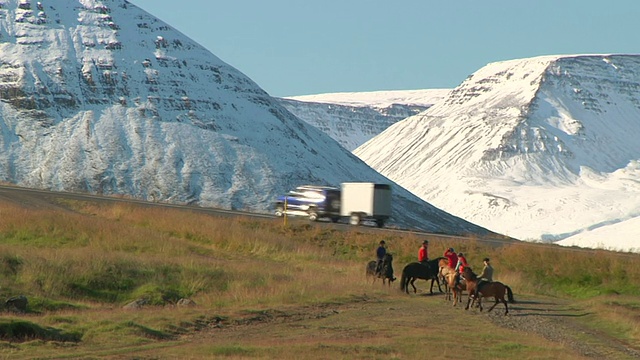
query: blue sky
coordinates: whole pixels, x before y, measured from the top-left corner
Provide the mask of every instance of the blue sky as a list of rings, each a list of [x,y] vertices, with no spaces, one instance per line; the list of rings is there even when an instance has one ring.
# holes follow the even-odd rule
[[[222,60],[240,70],[273,96],[288,96],[340,92],[453,88],[478,69],[491,62],[543,55],[597,53],[640,53],[640,0],[439,0],[383,0],[129,0],[201,44]]]

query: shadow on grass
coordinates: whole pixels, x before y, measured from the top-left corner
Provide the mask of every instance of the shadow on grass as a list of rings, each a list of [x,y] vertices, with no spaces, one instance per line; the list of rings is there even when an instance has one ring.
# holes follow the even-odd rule
[[[592,313],[569,314],[563,313],[549,313],[548,311],[544,310],[544,312],[534,312],[518,314],[509,314],[510,316],[515,317],[539,316],[546,317],[581,317],[592,315]],[[529,310],[538,311],[535,309],[527,309]]]
[[[126,325],[132,328],[137,330],[139,334],[148,338],[159,340],[168,340],[175,339],[177,336],[162,331],[156,330],[146,326],[141,325],[136,323],[131,322]]]
[[[567,306],[567,304],[559,304],[551,302],[531,301],[519,301],[514,305],[510,305],[510,310],[518,311],[521,313],[513,314],[511,315],[515,317],[535,316],[550,317],[583,317],[591,314],[578,307]],[[526,306],[531,305],[533,306]]]
[[[534,301],[522,300],[518,300],[517,302],[518,304],[527,305],[555,305],[560,306],[560,304],[551,302]]]
[[[18,342],[31,341],[37,339],[48,341],[73,342],[80,342],[82,337],[82,333],[70,332],[65,332],[59,329],[49,327],[45,328],[39,325],[27,321],[15,320],[10,320],[6,321],[0,321],[0,340],[12,342]]]

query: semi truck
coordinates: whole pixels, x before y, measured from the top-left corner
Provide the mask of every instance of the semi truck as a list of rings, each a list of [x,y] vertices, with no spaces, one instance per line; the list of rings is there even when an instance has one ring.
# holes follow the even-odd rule
[[[392,214],[391,185],[368,182],[344,182],[338,187],[310,185],[299,186],[285,195],[279,196],[275,203],[275,215],[280,216],[292,215],[297,216],[307,216],[312,222],[321,219],[328,219],[333,222],[346,221],[352,225],[359,225],[365,222],[373,222],[379,227],[383,227]]]

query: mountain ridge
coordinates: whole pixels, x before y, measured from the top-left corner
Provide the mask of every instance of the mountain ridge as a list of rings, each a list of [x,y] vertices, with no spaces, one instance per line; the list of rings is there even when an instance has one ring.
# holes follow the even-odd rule
[[[587,230],[595,224],[622,219],[638,213],[640,205],[632,194],[638,194],[639,172],[634,164],[640,156],[640,143],[633,140],[633,134],[640,133],[640,107],[636,97],[640,84],[640,57],[636,55],[557,55],[492,63],[479,70],[450,92],[449,96],[421,114],[401,120],[353,152],[371,166],[427,201],[454,214],[495,231],[521,239],[557,241]]]
[[[190,204],[267,213],[276,196],[301,184],[310,183],[335,185],[347,181],[392,182],[373,170],[327,135],[295,117],[249,78],[173,28],[126,0],[48,0],[36,3],[16,0],[4,0],[0,9],[0,50],[3,54],[0,75],[0,180],[30,188],[127,196],[150,201]],[[394,224],[432,231],[486,233],[484,229],[441,211],[394,184]]]
[[[279,99],[282,105],[299,118],[324,132],[340,143],[347,150],[352,151],[384,130],[391,125],[401,120],[426,110],[445,97],[450,89],[435,89],[433,90],[382,91],[357,93],[336,93],[311,95],[283,98]]]

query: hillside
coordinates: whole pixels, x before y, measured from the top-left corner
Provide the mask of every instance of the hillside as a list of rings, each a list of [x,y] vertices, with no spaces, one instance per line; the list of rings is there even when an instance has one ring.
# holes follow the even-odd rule
[[[619,225],[640,216],[640,144],[634,135],[640,133],[640,104],[638,97],[640,86],[640,55],[585,55],[581,56],[551,56],[492,63],[474,73],[444,99],[426,111],[397,123],[353,152],[374,168],[427,201],[456,215],[500,233],[526,240],[556,241],[596,229],[600,231],[608,224]],[[625,250],[638,249],[638,230],[634,230],[622,244],[608,245],[605,238],[601,242],[605,247]]]
[[[349,92],[318,94],[313,95],[293,96],[284,98],[303,102],[316,103],[321,103],[331,105],[339,105],[355,107],[370,107],[376,109],[382,109],[387,108],[395,104],[400,105],[420,107],[428,108],[445,98],[452,89],[423,89],[419,90],[398,90],[362,92]]]
[[[636,320],[639,315],[640,255],[562,248],[541,244],[506,242],[498,246],[484,238],[459,238],[362,228],[342,229],[326,224],[292,221],[285,225],[278,219],[225,215],[221,216],[184,207],[161,206],[52,193],[35,196],[0,188],[0,293],[5,300],[22,294],[28,301],[22,309],[1,305],[0,331],[3,341],[0,357],[14,359],[74,358],[161,359],[226,357],[295,359],[424,357],[424,339],[437,339],[451,327],[468,329],[457,336],[447,336],[428,345],[432,357],[445,357],[462,343],[479,358],[560,359],[634,359],[640,355],[640,334]],[[473,268],[486,256],[491,258],[496,270],[495,277],[512,288],[516,302],[508,304],[509,316],[503,303],[487,313],[493,299],[485,299],[484,313],[475,308],[464,310],[466,302],[453,306],[435,286],[432,295],[427,280],[416,281],[417,293],[401,293],[398,284],[405,264],[415,261],[417,245],[427,238],[434,253],[451,246],[466,253]],[[389,286],[365,276],[365,265],[373,259],[377,242],[386,240],[398,279]]]
[[[165,23],[125,0],[50,0],[43,2],[6,0],[0,8],[0,100],[0,181],[38,189],[126,196],[149,201],[187,204],[270,213],[274,197],[302,184],[336,185],[345,181],[367,181],[391,183],[325,134],[295,117],[245,75]],[[484,229],[438,210],[395,184],[395,215],[391,222],[399,226],[457,233],[465,232],[486,233]]]
[[[435,90],[393,91],[323,94],[292,97],[280,99],[281,104],[299,118],[324,132],[340,143],[340,145],[348,150],[352,151],[386,129],[391,125],[410,116],[415,115],[427,109],[437,102],[443,99],[449,90],[445,89]]]
[[[352,151],[396,122],[425,110],[429,107],[400,105],[394,104],[384,108],[375,108],[364,106],[351,106],[336,104],[330,104],[299,101],[288,99],[280,99],[281,104],[289,111],[300,119],[324,132],[339,143],[345,149]]]

